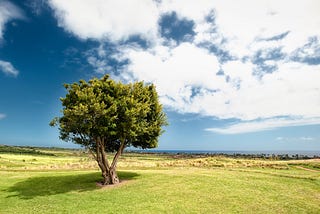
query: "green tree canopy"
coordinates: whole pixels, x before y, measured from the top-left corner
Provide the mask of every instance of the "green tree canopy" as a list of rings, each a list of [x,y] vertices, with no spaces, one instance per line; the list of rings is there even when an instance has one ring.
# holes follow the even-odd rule
[[[61,99],[63,108],[62,111],[63,116],[55,118],[51,121],[50,126],[58,125],[60,132],[60,138],[66,141],[70,141],[88,148],[97,162],[102,172],[103,180],[103,185],[112,184],[120,182],[116,173],[116,167],[118,159],[121,154],[126,147],[131,146],[144,149],[157,147],[159,137],[162,133],[162,126],[167,124],[165,115],[159,102],[157,93],[154,84],[149,85],[139,82],[125,84],[111,80],[108,75],[100,79],[95,78],[89,81],[80,80],[79,83],[65,84],[67,91],[66,97]],[[106,152],[116,152],[111,163],[108,162],[107,156]]]

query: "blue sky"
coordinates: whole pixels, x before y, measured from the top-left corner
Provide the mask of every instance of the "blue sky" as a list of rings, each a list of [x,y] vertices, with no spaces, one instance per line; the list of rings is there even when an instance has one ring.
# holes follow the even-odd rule
[[[90,1],[38,0],[14,1],[0,0],[0,144],[73,147],[71,143],[61,142],[58,138],[58,130],[48,126],[51,119],[60,114],[61,106],[59,99],[66,94],[62,84],[109,74],[113,79],[128,82],[143,80],[155,84],[170,123],[160,140],[159,149],[204,150],[258,150],[262,151],[281,150],[320,151],[320,18],[319,11],[320,5],[317,0],[295,1],[236,1],[226,0],[222,1],[192,0],[179,1],[169,0],[156,1],[148,0]]]

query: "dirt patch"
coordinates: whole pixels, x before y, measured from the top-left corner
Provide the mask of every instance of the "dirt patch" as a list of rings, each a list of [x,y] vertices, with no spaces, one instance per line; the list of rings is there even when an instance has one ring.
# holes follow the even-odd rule
[[[100,182],[96,182],[96,186],[101,188],[102,189],[109,189],[119,187],[124,185],[132,181],[133,180],[129,180],[123,179],[125,180],[121,180],[118,184],[104,185]]]

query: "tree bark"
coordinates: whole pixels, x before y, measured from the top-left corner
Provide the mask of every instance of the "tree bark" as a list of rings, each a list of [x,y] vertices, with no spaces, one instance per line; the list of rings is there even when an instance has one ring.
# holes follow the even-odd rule
[[[120,181],[117,175],[116,168],[118,159],[124,149],[124,140],[121,144],[119,149],[115,155],[113,159],[112,164],[110,165],[106,156],[104,143],[105,143],[104,139],[98,138],[96,140],[97,145],[95,158],[101,170],[102,176],[103,178],[102,185],[106,185],[115,184],[119,183]]]
[[[117,175],[116,168],[109,168],[109,175],[108,173],[109,184],[116,184],[120,182],[120,181]]]
[[[108,175],[109,173],[109,166],[108,161],[106,158],[105,152],[104,151],[104,147],[103,143],[100,138],[97,138],[96,140],[97,148],[96,153],[97,162],[101,170],[102,175],[103,179],[102,183],[103,185],[107,185],[110,184],[110,180]]]
[[[116,184],[120,182],[119,178],[118,178],[116,170],[117,166],[118,159],[122,153],[125,147],[125,139],[124,137],[121,141],[121,144],[117,152],[114,157],[110,167],[109,168],[109,175],[108,173],[109,179],[110,184]]]

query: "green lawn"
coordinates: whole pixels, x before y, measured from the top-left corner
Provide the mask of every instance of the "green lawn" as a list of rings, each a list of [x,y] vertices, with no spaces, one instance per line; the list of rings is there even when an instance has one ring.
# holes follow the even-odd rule
[[[177,159],[171,156],[127,154],[120,160],[119,175],[123,182],[117,186],[101,188],[95,184],[101,179],[99,171],[91,165],[91,159],[85,159],[86,155],[41,156],[5,154],[0,154],[0,197],[0,213],[320,213],[320,171],[297,168],[297,166],[319,166],[319,160],[297,161],[277,161],[235,159],[220,157],[182,158]],[[82,159],[82,164],[68,168],[66,166],[74,164]],[[37,165],[32,165],[29,160],[37,159]],[[49,167],[56,162],[56,168]],[[25,169],[23,164],[30,168]],[[21,161],[21,165],[17,165]]]

